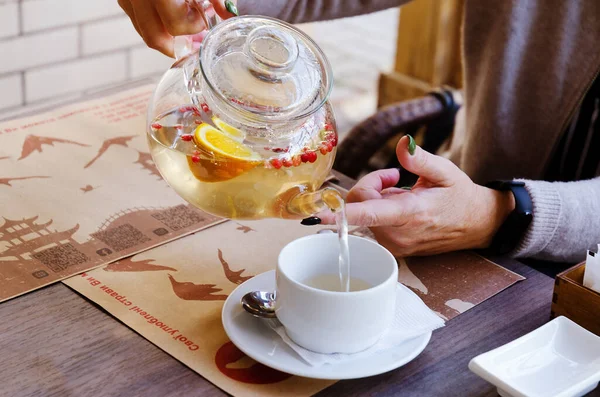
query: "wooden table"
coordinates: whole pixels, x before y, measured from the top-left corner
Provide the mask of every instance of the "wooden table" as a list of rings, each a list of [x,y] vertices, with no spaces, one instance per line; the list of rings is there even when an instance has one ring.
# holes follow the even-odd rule
[[[0,396],[217,396],[225,393],[109,315],[99,307],[61,284],[56,284],[4,303],[0,305],[0,353]],[[514,260],[499,258],[492,259],[527,278],[472,309],[449,321],[446,327],[435,332],[429,345],[419,357],[400,369],[381,375],[364,379],[339,382],[319,394],[325,396],[383,395],[424,396],[496,396],[494,387],[471,373],[466,366],[472,357],[508,342],[540,326],[549,320],[553,285],[553,279]],[[600,396],[600,392],[596,391],[589,395]]]
[[[221,396],[225,393],[115,319],[98,306],[61,284],[56,284],[0,304],[0,396],[18,397],[23,396],[127,396]],[[466,366],[472,357],[508,342],[540,326],[549,320],[553,286],[553,279],[519,262],[505,258],[490,258],[507,268],[525,276],[527,280],[520,282],[470,310],[449,321],[446,327],[435,332],[430,343],[420,356],[400,369],[381,375],[364,379],[340,382],[318,394],[324,396],[386,395],[413,396],[496,396],[495,388],[470,372]],[[338,175],[340,185],[348,187],[353,181]],[[600,390],[595,390],[590,396],[600,396]]]

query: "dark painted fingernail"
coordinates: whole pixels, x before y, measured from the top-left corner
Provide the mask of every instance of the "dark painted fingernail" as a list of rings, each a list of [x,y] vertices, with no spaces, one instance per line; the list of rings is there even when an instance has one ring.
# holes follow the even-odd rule
[[[301,222],[302,225],[309,226],[317,225],[321,223],[322,221],[320,218],[316,217],[310,217],[303,219]]]
[[[408,150],[410,155],[414,155],[416,148],[416,143],[413,137],[409,134],[407,134],[407,135],[409,139]]]
[[[227,11],[236,16],[239,16],[237,8],[235,4],[230,0],[226,0],[225,2],[225,6],[227,10]]]

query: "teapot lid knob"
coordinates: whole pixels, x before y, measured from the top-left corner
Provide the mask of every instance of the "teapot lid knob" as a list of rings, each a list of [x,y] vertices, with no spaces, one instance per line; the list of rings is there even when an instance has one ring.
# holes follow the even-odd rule
[[[298,44],[291,35],[284,31],[275,29],[270,26],[261,26],[251,31],[245,43],[244,51],[248,57],[254,64],[268,73],[277,74],[283,72],[289,72],[293,67],[298,57]]]

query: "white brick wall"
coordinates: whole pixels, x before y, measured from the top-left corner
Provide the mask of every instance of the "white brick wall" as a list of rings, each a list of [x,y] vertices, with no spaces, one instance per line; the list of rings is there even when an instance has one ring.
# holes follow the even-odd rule
[[[22,76],[19,74],[16,74],[1,78],[0,79],[0,108],[4,108],[18,106],[22,104],[23,100],[22,91]]]
[[[115,53],[56,65],[25,72],[26,98],[31,101],[35,101],[59,95],[81,91],[106,85],[112,83],[125,81],[127,74],[126,57],[125,53]]]
[[[18,71],[41,65],[52,63],[63,60],[76,58],[78,49],[77,32],[77,28],[73,27],[63,29],[15,38],[11,40],[7,40],[0,42],[0,54],[2,54],[2,60],[0,63],[0,73]]]
[[[18,13],[18,3],[6,3],[4,4],[0,4],[0,38],[12,36],[16,36],[19,32],[18,21],[19,16]]]
[[[153,50],[147,48],[118,4],[116,0],[0,0],[0,120],[44,104],[80,97],[111,84],[161,76],[174,61]]]
[[[93,23],[88,23],[82,27],[82,50],[84,55],[94,54],[96,53],[143,44],[143,41],[134,28],[128,17],[125,16]]]
[[[118,5],[117,0],[23,0],[22,7],[23,32],[30,32],[50,28],[80,23],[110,16],[122,15],[122,11]]]
[[[19,116],[67,101],[85,97],[89,93],[123,82],[155,79],[168,69],[173,60],[145,46],[118,5],[117,0],[0,0],[0,120]],[[378,71],[390,68],[394,58],[397,11],[380,13],[332,22],[311,24],[300,26],[319,43],[331,61],[335,74],[336,87],[332,100],[349,97],[354,102],[360,102],[359,94],[374,99]],[[349,124],[367,113],[337,108],[337,113],[340,124]]]
[[[154,75],[165,71],[173,64],[174,59],[167,57],[156,51],[148,51],[147,47],[141,45],[140,47],[132,49],[130,56],[130,74],[132,78],[145,77],[149,75]]]

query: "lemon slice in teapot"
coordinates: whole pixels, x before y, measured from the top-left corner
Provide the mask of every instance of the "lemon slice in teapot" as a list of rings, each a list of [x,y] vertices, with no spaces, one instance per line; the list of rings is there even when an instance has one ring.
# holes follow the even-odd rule
[[[207,124],[203,123],[196,128],[194,135],[195,144],[219,156],[232,161],[252,162],[261,161],[261,156],[255,152],[249,147],[235,139],[230,132],[215,128]]]
[[[262,163],[261,156],[239,141],[233,138],[227,133],[215,128],[208,124],[203,123],[196,128],[194,135],[194,140],[196,145],[203,150],[198,155],[188,156],[188,164],[191,170],[197,179],[206,182],[218,182],[228,180],[238,176]]]
[[[212,120],[217,128],[226,133],[232,138],[238,141],[243,141],[245,137],[245,133],[238,129],[226,123],[218,117],[214,116],[213,115]]]

